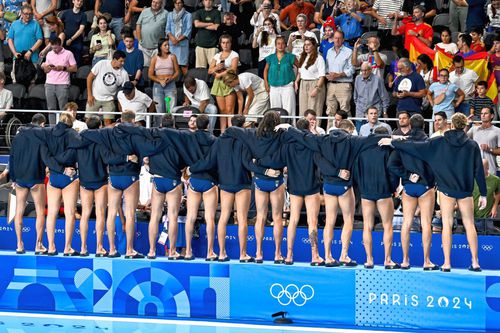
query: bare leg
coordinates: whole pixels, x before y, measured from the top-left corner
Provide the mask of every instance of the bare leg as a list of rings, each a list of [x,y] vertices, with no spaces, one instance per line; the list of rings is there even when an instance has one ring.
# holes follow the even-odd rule
[[[284,260],[281,251],[281,246],[283,235],[283,210],[285,195],[285,186],[284,184],[274,191],[270,193],[270,200],[272,209],[273,227],[273,234],[275,241],[275,260]]]
[[[401,230],[401,240],[402,244],[403,260],[401,264],[402,267],[409,267],[410,265],[409,251],[410,237],[411,225],[414,219],[418,200],[417,198],[410,196],[403,192],[402,202],[403,208],[403,224]]]
[[[17,246],[16,251],[25,251],[24,244],[22,238],[23,218],[26,206],[26,201],[30,190],[16,185],[16,210],[14,220],[16,237],[17,239]]]
[[[480,267],[478,259],[478,243],[477,234],[474,223],[474,218],[473,214],[474,210],[474,203],[472,197],[468,197],[466,198],[457,200],[465,230],[470,249],[471,254],[472,268],[478,268]]]
[[[87,243],[88,233],[88,224],[90,217],[94,200],[94,191],[90,190],[86,190],[84,187],[80,186],[80,194],[82,210],[79,226],[80,227],[81,249],[80,253],[88,253]],[[96,222],[96,234],[97,232],[97,220]]]
[[[226,106],[226,98],[223,96],[216,96],[216,102],[221,114],[225,114]],[[219,120],[221,133],[223,133],[227,127],[228,119],[227,117],[220,117]]]
[[[44,247],[42,242],[45,229],[45,211],[46,193],[46,189],[45,184],[37,184],[31,189],[31,193],[35,204],[36,214],[36,233],[37,237],[36,242],[35,251],[41,252],[45,252],[46,248]]]
[[[391,258],[391,254],[393,238],[393,226],[394,206],[392,198],[388,198],[377,200],[377,207],[382,220],[384,231],[383,239],[385,256],[384,265],[389,265],[391,266],[395,264]]]
[[[187,213],[185,230],[186,234],[186,257],[192,256],[192,240],[194,225],[196,221],[200,204],[202,198],[201,193],[196,192],[189,188],[187,198]],[[169,254],[170,257],[174,254]]]
[[[335,262],[331,252],[331,247],[333,239],[334,233],[334,228],[336,221],[338,211],[338,207],[339,201],[337,196],[331,195],[324,193],[325,208],[326,218],[323,236],[325,253],[325,257],[326,263],[331,263]]]
[[[62,190],[62,197],[64,205],[65,223],[65,246],[64,253],[73,253],[72,243],[74,231],[75,223],[75,219],[76,203],[78,198],[79,180],[76,180],[67,186]]]
[[[342,246],[341,254],[339,260],[344,263],[350,263],[352,260],[349,258],[348,253],[349,248],[353,230],[355,203],[354,191],[351,186],[348,191],[338,198],[340,207],[342,212],[344,223],[342,230],[341,238]]]
[[[100,188],[94,191],[94,196],[96,219],[96,224],[95,228],[96,234],[96,254],[105,254],[106,251],[103,244],[104,230],[106,218],[107,198],[108,191],[107,189],[108,185],[105,185]]]
[[[442,243],[444,258],[442,269],[451,269],[451,257],[452,235],[452,230],[454,215],[454,211],[456,199],[447,196],[441,192],[439,192],[440,198],[440,205],[442,217],[443,226],[442,231]]]
[[[370,200],[365,199],[361,199],[362,206],[363,224],[364,224],[363,229],[363,242],[365,249],[366,255],[366,259],[365,266],[373,266],[374,262],[372,248],[372,232],[374,224],[375,202]]]
[[[237,211],[238,225],[238,234],[240,249],[240,260],[250,259],[250,257],[247,253],[247,247],[248,225],[248,213],[250,201],[251,191],[249,190],[242,190],[235,194]]]
[[[263,251],[262,246],[266,221],[268,213],[268,206],[270,194],[266,192],[261,191],[256,188],[255,191],[255,203],[257,212],[255,224],[254,228],[256,241],[256,250],[255,259],[259,260],[263,258]],[[276,223],[274,223],[274,227],[276,227]]]
[[[169,221],[169,229],[170,249],[171,254],[176,252],[176,247],[178,232],[178,217],[182,196],[182,185],[178,185],[177,187],[166,194],[167,208],[167,213]]]
[[[148,257],[154,257],[156,254],[156,241],[158,233],[158,225],[160,221],[163,208],[163,204],[165,200],[165,194],[157,191],[154,184],[152,188],[151,199],[151,214],[149,223],[148,228],[148,234],[150,249],[149,247]],[[169,226],[169,232],[170,230],[170,224]]]
[[[290,210],[290,218],[288,227],[287,232],[287,253],[286,262],[293,262],[293,250],[296,233],[296,229],[299,221],[302,207],[304,200],[303,196],[290,195],[290,203],[291,201]]]
[[[232,212],[233,207],[235,198],[235,194],[221,190],[220,194],[221,200],[220,199],[221,205],[221,212],[218,223],[218,227],[217,231],[218,235],[219,251],[219,259],[225,259],[227,256],[225,244],[226,233],[226,229],[228,221]]]
[[[204,215],[206,223],[207,243],[207,258],[211,258],[218,257],[214,251],[215,225],[215,216],[218,204],[218,187],[214,186],[209,190],[203,193],[203,198],[205,213]]]
[[[422,230],[422,240],[424,256],[423,268],[435,266],[430,259],[430,254],[432,238],[432,230],[431,226],[435,203],[435,192],[432,188],[419,198],[418,201],[420,209],[420,213]]]
[[[318,243],[318,232],[317,228],[319,209],[320,211],[320,193],[311,195],[305,196],[304,200],[306,208],[307,216],[308,229],[309,237],[311,245],[312,263],[320,263],[324,260],[319,256]]]
[[[127,245],[126,255],[134,255],[138,253],[134,249],[135,223],[135,213],[137,208],[139,196],[139,182],[137,181],[124,190],[123,195],[125,203],[125,211],[124,209],[125,217],[125,226]]]
[[[115,225],[116,221],[116,217],[121,205],[122,201],[122,191],[114,188],[110,185],[108,185],[108,211],[106,223],[107,230],[108,234],[109,248],[109,254],[114,255],[117,251],[115,243],[115,239],[116,227]]]
[[[58,215],[61,202],[62,191],[59,189],[52,186],[48,182],[47,187],[47,199],[48,197],[47,204],[48,209],[47,216],[47,229],[48,249],[49,253],[53,253],[56,251],[55,242],[55,228],[57,216]]]

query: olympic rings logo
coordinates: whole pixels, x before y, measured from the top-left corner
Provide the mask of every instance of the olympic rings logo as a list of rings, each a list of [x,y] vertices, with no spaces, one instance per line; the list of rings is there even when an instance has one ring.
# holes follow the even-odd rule
[[[304,285],[300,288],[294,284],[290,284],[285,287],[279,283],[275,283],[269,288],[270,295],[278,301],[280,305],[284,306],[288,306],[293,302],[297,306],[301,307],[305,305],[307,301],[311,300],[314,296],[315,293],[313,287],[310,285]]]
[[[485,251],[489,251],[493,250],[493,245],[482,245],[482,249]]]
[[[303,245],[304,244],[310,244],[311,242],[309,238],[304,238],[306,237],[302,238]]]

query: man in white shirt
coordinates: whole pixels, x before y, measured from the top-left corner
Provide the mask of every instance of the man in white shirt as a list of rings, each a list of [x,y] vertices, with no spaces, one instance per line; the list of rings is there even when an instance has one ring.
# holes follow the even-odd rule
[[[212,133],[215,127],[216,117],[210,115],[214,115],[218,113],[218,111],[212,98],[207,83],[201,80],[191,77],[187,77],[184,81],[183,87],[183,91],[185,96],[183,106],[188,106],[190,105],[197,108],[201,112],[209,115],[209,129]]]
[[[108,112],[113,112],[116,110],[114,100],[119,88],[122,87],[125,82],[129,81],[128,73],[126,71],[123,67],[126,55],[123,51],[114,51],[113,60],[103,60],[97,63],[92,69],[87,78],[87,100],[86,111],[89,112],[103,111]],[[105,125],[107,126],[113,123],[116,115],[110,114],[103,115]],[[87,113],[86,116],[87,117],[93,113]]]
[[[475,92],[475,83],[480,79],[477,73],[471,69],[465,68],[464,59],[462,56],[458,55],[453,58],[453,63],[455,70],[449,73],[449,81],[454,84],[460,89],[464,92],[465,96],[464,101],[455,108],[455,112],[460,112],[468,116],[470,112],[470,101],[474,98]]]
[[[122,90],[118,92],[117,98],[119,103],[118,102],[118,107],[121,113],[124,110],[131,110],[136,113],[135,122],[138,125],[146,126],[146,120],[145,116],[139,113],[145,113],[147,112],[152,113],[156,112],[155,104],[154,104],[152,99],[147,95],[136,89],[132,82],[128,81],[124,83]]]

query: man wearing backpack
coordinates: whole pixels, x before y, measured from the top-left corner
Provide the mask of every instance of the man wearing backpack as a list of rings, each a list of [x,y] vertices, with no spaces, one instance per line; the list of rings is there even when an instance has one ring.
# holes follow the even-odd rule
[[[24,58],[33,62],[38,61],[38,51],[37,51],[42,44],[43,40],[43,34],[40,26],[33,18],[33,11],[30,5],[23,5],[21,9],[21,18],[14,22],[13,23],[7,35],[8,43],[10,49],[15,58],[19,58],[24,50]],[[13,70],[13,79],[14,77],[14,68]]]

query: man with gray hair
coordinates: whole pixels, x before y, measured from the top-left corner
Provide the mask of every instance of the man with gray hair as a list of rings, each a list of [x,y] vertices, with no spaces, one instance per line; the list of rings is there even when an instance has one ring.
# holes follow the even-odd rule
[[[371,66],[373,74],[384,78],[385,67],[387,63],[387,57],[385,54],[379,53],[380,43],[380,39],[376,36],[372,36],[363,41],[360,37],[357,41],[354,46],[352,55],[351,60],[352,65],[356,67],[360,66],[363,62],[368,62]],[[368,51],[367,53],[359,54],[359,51],[365,42],[367,47]]]
[[[136,35],[139,42],[139,49],[143,52],[144,58],[144,66],[148,67],[152,58],[157,52],[158,42],[161,38],[165,38],[164,30],[166,25],[167,15],[168,14],[166,10],[162,8],[162,0],[151,0],[151,7],[144,9],[139,16],[136,26]]]
[[[402,74],[395,79],[393,86],[393,97],[398,98],[397,111],[406,111],[411,115],[422,112],[422,102],[424,97],[426,96],[427,90],[422,76],[412,70],[411,63],[408,58],[402,58],[398,61],[397,70]]]
[[[367,62],[363,62],[361,66],[361,74],[356,77],[354,86],[353,97],[356,108],[356,112],[355,116],[358,118],[363,118],[369,106],[376,106],[381,112],[380,116],[387,117],[387,111],[390,101],[389,95],[385,87],[383,79],[380,76],[373,74],[371,65]]]

